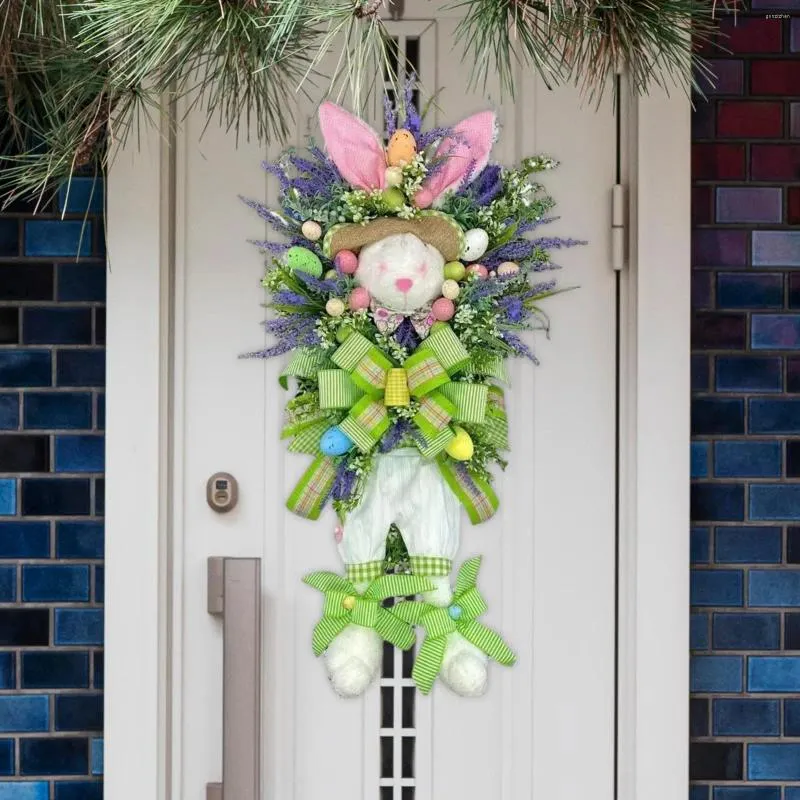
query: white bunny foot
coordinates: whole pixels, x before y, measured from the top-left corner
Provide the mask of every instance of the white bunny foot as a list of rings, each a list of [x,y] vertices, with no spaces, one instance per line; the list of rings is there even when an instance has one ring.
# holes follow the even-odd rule
[[[359,696],[366,690],[376,677],[380,668],[383,650],[381,637],[375,630],[352,624],[343,630],[329,645],[324,656],[330,682],[337,693],[346,698]]]
[[[477,697],[484,694],[488,686],[488,658],[484,653],[464,638],[460,633],[454,632],[449,635],[439,676],[443,683],[458,695],[466,697]],[[424,594],[425,601],[443,608],[450,605],[453,595],[448,577],[429,577],[430,582],[435,586],[434,590]]]
[[[466,697],[479,697],[486,692],[488,685],[488,660],[487,656],[458,633],[453,633],[448,636],[447,644],[439,677],[445,685],[458,695]]]

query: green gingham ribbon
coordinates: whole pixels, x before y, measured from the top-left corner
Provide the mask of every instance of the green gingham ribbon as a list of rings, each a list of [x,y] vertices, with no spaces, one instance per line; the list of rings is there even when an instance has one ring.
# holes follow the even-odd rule
[[[509,449],[508,424],[503,390],[496,386],[488,387],[485,419],[481,428],[485,438],[488,442],[500,450],[505,450]]]
[[[449,607],[445,608],[434,606],[427,602],[409,601],[398,604],[395,608],[396,616],[412,625],[420,625],[425,631],[426,635],[417,655],[412,672],[412,677],[418,689],[424,694],[428,694],[442,667],[449,634],[457,632],[490,658],[505,666],[511,666],[515,661],[515,655],[499,634],[476,620],[489,608],[476,586],[481,560],[480,556],[465,561],[459,572],[453,597]]]
[[[324,594],[324,604],[322,617],[314,628],[312,643],[314,655],[321,655],[344,628],[351,624],[373,629],[386,641],[405,651],[413,645],[415,638],[411,625],[396,615],[396,607],[384,608],[381,603],[388,598],[412,596],[433,589],[432,583],[421,577],[399,574],[382,576],[371,582],[363,593],[358,593],[351,582],[334,573],[326,572],[315,572],[305,577],[303,581]]]
[[[288,389],[288,378],[295,377],[310,378],[315,376],[319,370],[330,364],[327,353],[316,348],[298,348],[279,377],[279,382],[283,389]]]

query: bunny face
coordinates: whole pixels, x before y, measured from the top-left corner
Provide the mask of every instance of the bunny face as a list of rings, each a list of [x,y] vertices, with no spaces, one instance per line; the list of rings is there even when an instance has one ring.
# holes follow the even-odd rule
[[[391,310],[408,314],[424,306],[439,296],[444,276],[444,258],[436,248],[423,242],[415,234],[403,233],[392,235],[366,246],[360,251],[358,268],[355,274],[356,281],[367,290],[376,301]]]

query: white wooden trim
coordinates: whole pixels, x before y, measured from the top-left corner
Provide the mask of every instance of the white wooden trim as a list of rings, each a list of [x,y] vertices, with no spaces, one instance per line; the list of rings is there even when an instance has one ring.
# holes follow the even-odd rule
[[[169,467],[170,345],[172,197],[170,158],[170,129],[165,112],[160,127],[146,126],[115,159],[108,178],[107,226],[109,243],[107,361],[106,510],[105,688],[104,775],[106,797],[121,800],[140,798],[166,799],[169,770],[167,699],[170,688],[167,640],[169,616]]]
[[[669,96],[659,90],[632,102],[634,111],[626,135],[631,208],[630,266],[622,277],[620,583],[619,712],[619,800],[684,800],[688,789],[689,503],[690,291],[690,104],[679,88]]]

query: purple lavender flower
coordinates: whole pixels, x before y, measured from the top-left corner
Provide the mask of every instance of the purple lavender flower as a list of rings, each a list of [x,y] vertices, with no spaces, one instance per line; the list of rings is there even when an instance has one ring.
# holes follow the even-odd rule
[[[289,290],[282,290],[274,293],[272,297],[272,304],[283,306],[296,306],[301,307],[309,305],[309,298],[305,296]]]
[[[390,137],[395,131],[397,127],[397,117],[396,112],[392,105],[388,94],[384,94],[383,99],[383,105],[385,125],[386,135]]]
[[[556,280],[550,280],[537,283],[530,286],[523,295],[524,298],[534,298],[544,293],[552,291],[556,286]]]
[[[396,422],[384,435],[379,443],[378,448],[381,453],[385,453],[397,447],[405,438],[411,434],[412,428],[410,421],[402,419]]]
[[[322,280],[313,276],[306,272],[297,270],[299,271],[293,273],[295,277],[310,289],[319,293],[324,294],[334,292],[339,288],[339,283],[336,279],[326,280]]]
[[[292,229],[283,217],[265,206],[260,202],[246,198],[240,195],[239,198],[243,203],[252,209],[276,231],[287,235]]]
[[[410,131],[416,140],[420,136],[422,122],[419,114],[413,101],[413,94],[416,83],[416,75],[412,73],[407,78],[403,87],[404,103],[404,125],[406,129]]]
[[[539,364],[538,360],[528,346],[518,335],[508,331],[501,332],[501,337],[505,342],[513,351],[517,355],[529,359],[535,364]]]
[[[543,249],[559,249],[563,247],[570,247],[587,244],[587,241],[576,240],[569,238],[565,239],[558,237],[542,237],[532,241],[532,243],[535,247],[539,247]]]
[[[520,235],[529,232],[542,225],[551,223],[561,218],[556,216],[557,217],[545,217],[538,220],[530,220],[519,225],[517,229],[517,234]]]
[[[511,295],[500,299],[498,304],[501,310],[503,311],[509,322],[516,324],[521,322],[528,315],[522,301],[517,295]]]
[[[276,256],[282,256],[291,245],[290,243],[282,242],[274,242],[263,240],[248,240],[249,243],[259,248]]]
[[[453,135],[453,129],[449,127],[439,127],[420,134],[417,140],[418,149],[422,150],[438,140],[442,140]]]
[[[470,195],[479,206],[488,206],[503,190],[502,177],[502,170],[500,166],[496,165],[487,165],[470,183],[463,186],[459,194]]]
[[[330,495],[335,501],[343,501],[348,499],[353,493],[357,483],[358,477],[356,472],[350,469],[346,461],[343,461],[338,464]]]
[[[482,257],[481,262],[488,267],[496,267],[501,263],[507,261],[521,262],[530,256],[535,249],[535,244],[529,240],[523,239],[515,239],[503,245],[490,251]]]
[[[278,178],[281,188],[281,193],[285,193],[290,187],[290,181],[283,167],[277,163],[271,163],[264,161],[262,164],[262,168],[268,173],[273,175]]]

